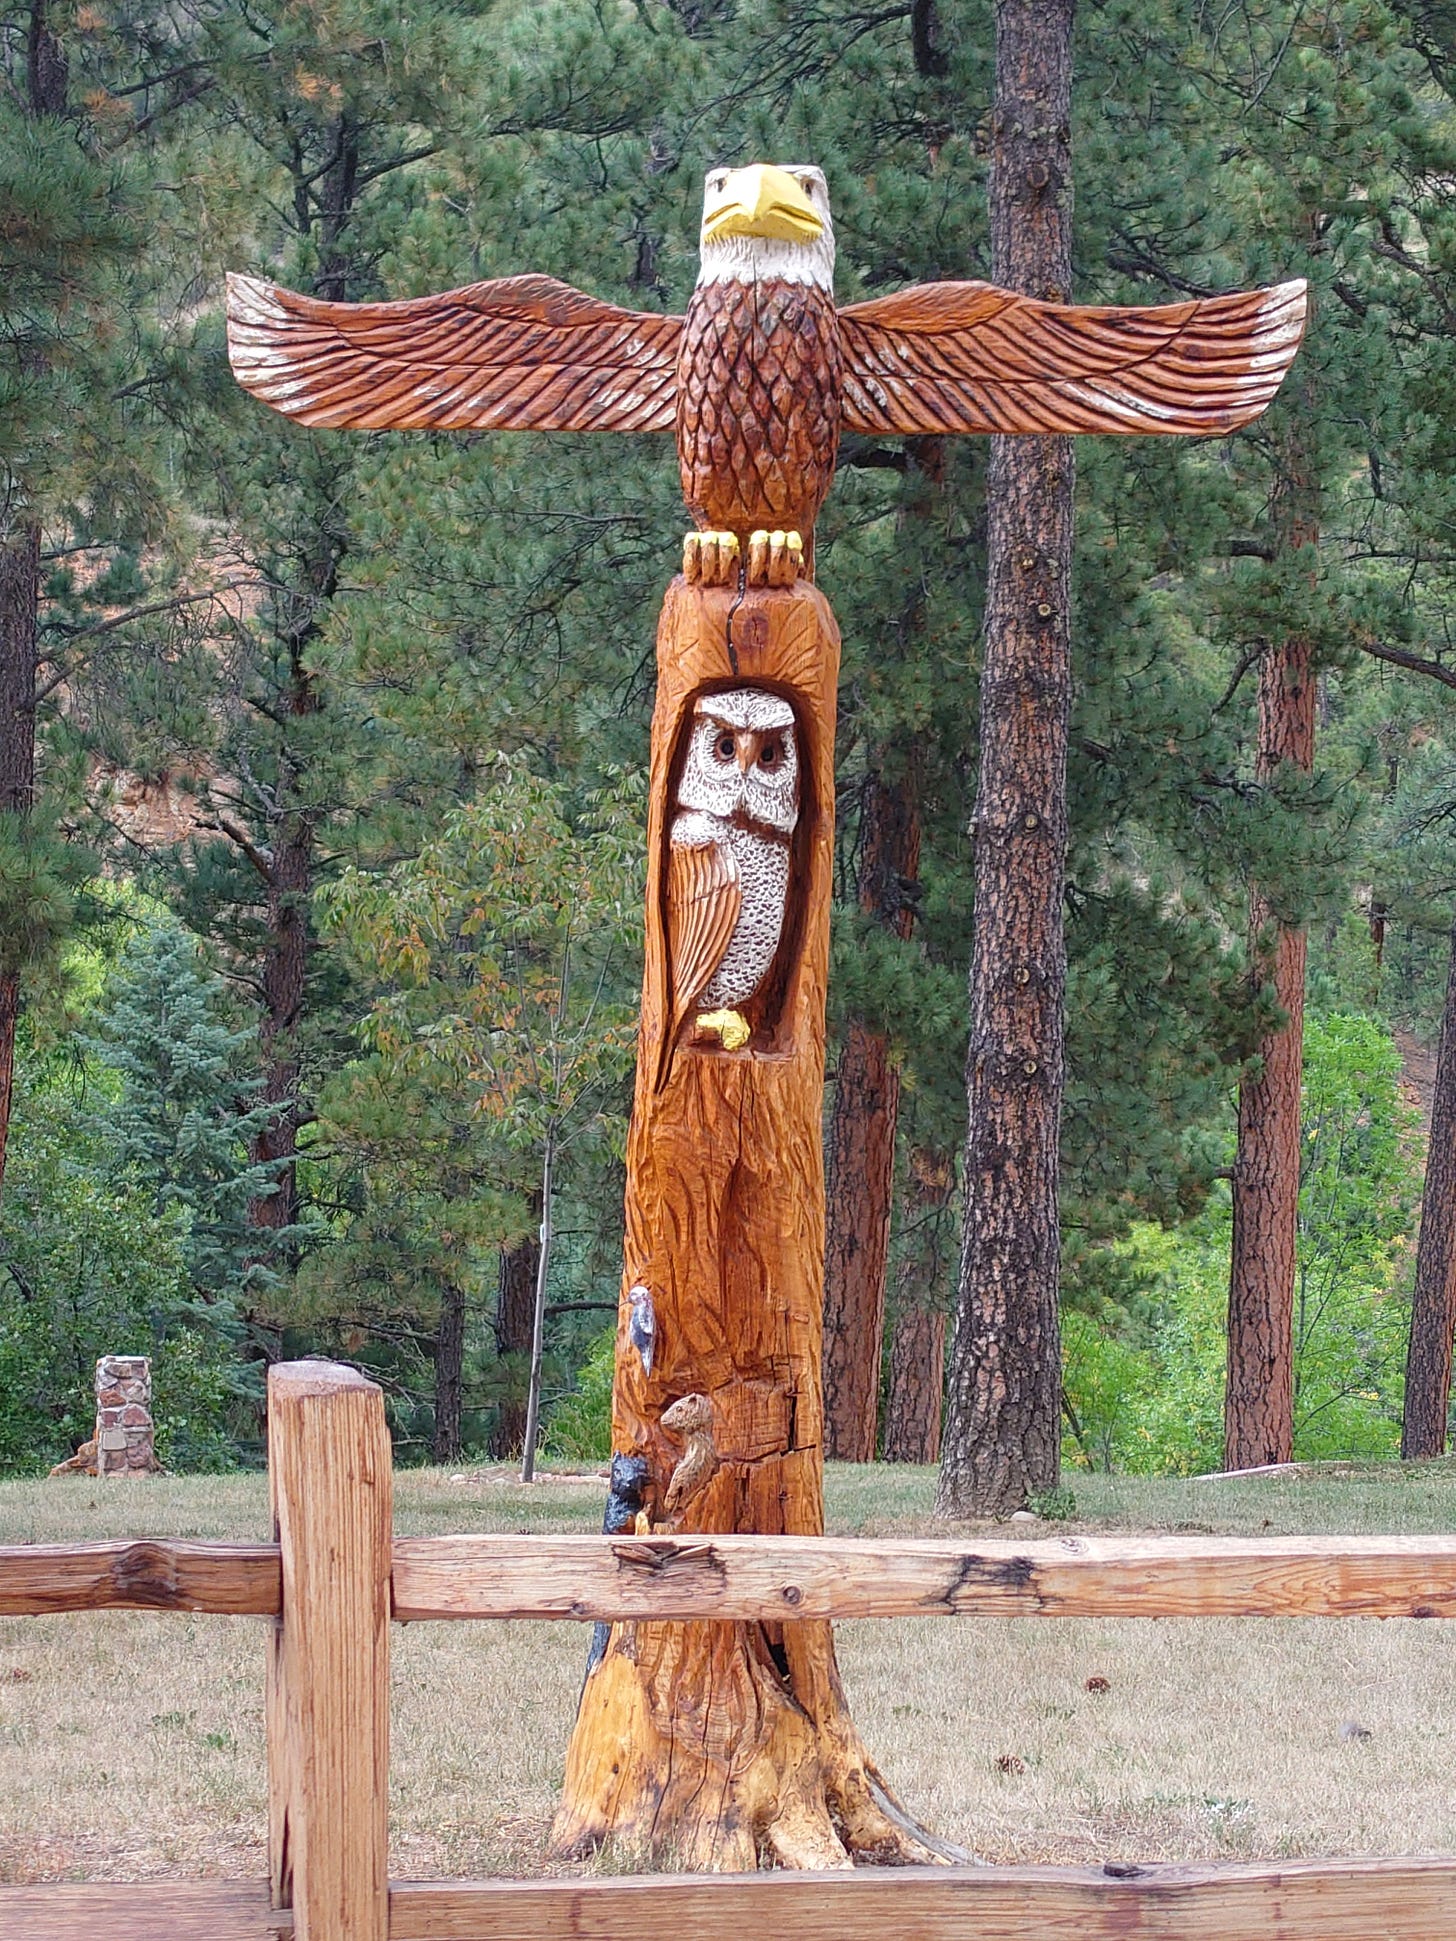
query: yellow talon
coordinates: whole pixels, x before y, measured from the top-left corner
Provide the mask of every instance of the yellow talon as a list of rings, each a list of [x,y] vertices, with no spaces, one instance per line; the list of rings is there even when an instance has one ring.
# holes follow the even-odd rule
[[[683,575],[690,583],[710,586],[736,584],[740,566],[740,549],[737,536],[727,531],[697,531],[685,535],[683,545]]]
[[[725,1050],[735,1051],[747,1043],[752,1035],[750,1026],[739,1012],[728,1008],[697,1016],[696,1023],[698,1030],[717,1033]]]
[[[750,585],[786,586],[795,583],[803,568],[804,551],[802,536],[796,531],[757,529],[750,536],[747,564],[747,578]]]

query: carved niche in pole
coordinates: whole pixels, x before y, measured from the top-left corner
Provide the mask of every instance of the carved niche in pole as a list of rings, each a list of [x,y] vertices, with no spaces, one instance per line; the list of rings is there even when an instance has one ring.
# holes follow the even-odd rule
[[[1090,308],[1038,301],[974,281],[923,285],[838,309],[833,298],[834,237],[825,178],[817,168],[757,165],[708,173],[697,284],[685,317],[629,312],[542,275],[517,276],[409,301],[351,305],[320,301],[244,276],[229,279],[229,352],[240,383],[277,410],[316,427],[674,431],[685,498],[694,522],[658,625],[658,693],[652,728],[645,970],[628,1170],[607,1535],[616,1542],[652,1530],[813,1534],[822,1528],[821,1326],[824,1224],[821,1124],[839,630],[813,579],[813,525],[833,477],[841,431],[881,436],[968,433],[1224,434],[1260,414],[1278,389],[1304,328],[1303,284],[1152,308]],[[568,1761],[556,1842],[577,1852],[610,1837],[702,1867],[845,1866],[851,1859],[920,1860],[939,1850],[892,1799],[849,1718],[827,1623],[622,1625],[595,1639]]]

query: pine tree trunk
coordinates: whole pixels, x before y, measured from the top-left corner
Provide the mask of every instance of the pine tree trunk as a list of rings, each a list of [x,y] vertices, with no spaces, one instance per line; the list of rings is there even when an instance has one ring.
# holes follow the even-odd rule
[[[311,940],[310,905],[315,827],[310,815],[290,815],[280,824],[273,847],[266,892],[266,941],[262,977],[264,1008],[259,1040],[264,1076],[260,1100],[274,1108],[272,1117],[252,1141],[251,1163],[271,1165],[276,1189],[253,1200],[249,1213],[253,1227],[277,1233],[296,1226],[299,1208],[296,1159],[298,1130],[301,1123],[299,1029],[304,1009]]]
[[[1456,925],[1453,921],[1446,993],[1438,1054],[1416,1265],[1406,1377],[1401,1453],[1405,1459],[1436,1457],[1445,1454],[1452,1371],[1453,1331],[1456,1327]]]
[[[1007,1514],[1058,1481],[1060,1447],[1058,1148],[1064,1071],[1066,756],[1070,692],[1070,614],[1074,465],[1070,438],[992,438],[988,483],[988,583],[980,710],[980,767],[977,806],[964,1228],[957,1316],[937,1513],[955,1516]],[[1070,289],[1072,186],[1069,124],[1074,0],[997,0],[991,203],[992,271],[997,284],[1064,300]]]
[[[874,1460],[899,1096],[899,1075],[890,1060],[887,1035],[851,1018],[839,1062],[827,1147],[828,1174],[824,1322],[824,1377],[826,1454],[834,1459],[862,1462]],[[859,906],[902,940],[910,937],[914,905],[907,891],[919,871],[920,829],[913,772],[893,781],[886,779],[881,761],[873,761],[862,787]]]
[[[880,1367],[899,1088],[898,1074],[890,1060],[886,1035],[853,1018],[849,1023],[839,1061],[827,1145],[828,1186],[823,1365],[826,1456],[858,1463],[875,1459]]]
[[[907,1301],[898,1312],[893,1329],[884,1454],[886,1461],[926,1465],[935,1463],[940,1456],[944,1375],[945,1311]]]
[[[918,1147],[911,1151],[905,1200],[906,1224],[905,1251],[897,1280],[884,1446],[887,1461],[928,1464],[940,1459],[946,1310],[938,1291],[947,1263],[944,1228],[949,1224],[944,1212],[954,1185],[954,1167],[949,1155]]]
[[[497,1354],[505,1365],[496,1422],[490,1437],[490,1453],[498,1460],[506,1460],[522,1452],[526,1422],[526,1397],[523,1370],[531,1348],[535,1291],[540,1245],[537,1229],[540,1218],[540,1194],[534,1194],[529,1203],[535,1223],[531,1232],[500,1252],[495,1331]]]
[[[275,1112],[251,1146],[252,1162],[272,1166],[275,1190],[252,1201],[249,1218],[256,1229],[279,1234],[298,1223],[297,1138],[302,1123],[300,1039],[312,946],[312,895],[318,818],[314,809],[299,804],[306,777],[298,749],[288,744],[281,753],[275,791],[279,807],[266,866],[266,935],[262,972],[264,1014],[259,1030],[264,1080],[260,1098]],[[314,553],[307,570],[307,592],[292,595],[292,607],[283,607],[281,631],[289,653],[289,679],[281,703],[287,719],[302,726],[322,706],[308,658],[335,592],[343,549],[342,535],[329,529],[322,514]],[[297,1249],[285,1243],[272,1257],[291,1261]]]
[[[627,1157],[627,1231],[614,1393],[613,1450],[640,1459],[649,1527],[696,1532],[818,1533],[822,1530],[823,1048],[834,799],[833,744],[839,637],[826,602],[811,585],[735,594],[672,582],[658,637],[658,698],[653,722],[645,967],[635,1100]],[[928,1857],[886,1795],[849,1718],[827,1622],[616,1625],[589,1669],[570,1746],[555,1839],[565,1852],[587,1851],[608,1838],[690,1868],[748,1870],[766,1859],[794,1867],[843,1867],[851,1854],[888,1859]],[[696,696],[709,686],[767,685],[794,705],[802,771],[785,931],[774,971],[747,1009],[754,1034],[742,1050],[681,1041],[662,1062],[669,998],[664,885],[673,775]],[[650,1373],[629,1338],[630,1288],[650,1289],[657,1330]],[[675,1431],[663,1414],[686,1399],[708,1429]]]
[[[1251,970],[1256,988],[1269,985],[1286,1021],[1260,1043],[1261,1071],[1241,1083],[1232,1189],[1233,1210],[1225,1410],[1225,1468],[1238,1469],[1290,1461],[1293,1454],[1293,1310],[1301,1156],[1300,1138],[1303,1029],[1307,940],[1303,927],[1283,921],[1266,894],[1255,887],[1250,900]],[[1260,669],[1256,778],[1267,783],[1285,763],[1306,774],[1313,768],[1318,692],[1310,639],[1292,632],[1269,646]],[[1278,549],[1284,554],[1318,542],[1316,485],[1296,435],[1289,441],[1272,511]],[[1303,409],[1308,410],[1309,360],[1304,360]]]
[[[431,1453],[436,1463],[456,1462],[461,1453],[464,1341],[465,1334],[466,1298],[464,1289],[452,1281],[442,1287],[439,1320],[436,1335],[434,1361],[434,1402]]]
[[[9,825],[22,833],[35,801],[36,662],[40,587],[40,528],[33,520],[22,520],[0,539],[0,826]],[[15,1047],[21,995],[18,938],[6,958],[0,956],[0,1186],[3,1190],[13,1096]]]

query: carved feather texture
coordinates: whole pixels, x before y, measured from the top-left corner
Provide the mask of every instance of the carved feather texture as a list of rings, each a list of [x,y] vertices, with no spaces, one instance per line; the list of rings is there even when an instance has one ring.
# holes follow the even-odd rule
[[[723,959],[741,912],[742,896],[739,869],[731,847],[717,840],[707,819],[691,814],[680,817],[672,832],[667,871],[668,957],[671,981],[671,1021],[664,1043],[664,1064],[688,1016]]]
[[[885,434],[1085,432],[1208,435],[1225,433],[1259,415],[1273,398],[1300,345],[1306,314],[1305,283],[1291,282],[1269,289],[1156,307],[1093,307],[1043,303],[980,283],[927,284],[849,307],[838,313],[844,357],[844,423],[847,430]]]
[[[268,405],[306,424],[322,427],[666,431],[674,424],[677,361],[682,318],[631,312],[585,295],[551,277],[524,274],[408,301],[360,304],[322,302],[250,277],[228,278],[228,337],[231,365],[240,384]]]
[[[684,497],[697,522],[704,527],[746,533],[756,528],[792,528],[808,534],[833,478],[840,426],[840,344],[832,295],[811,285],[770,278],[758,282],[716,281],[698,284],[688,310],[682,345],[677,416],[678,447]]]

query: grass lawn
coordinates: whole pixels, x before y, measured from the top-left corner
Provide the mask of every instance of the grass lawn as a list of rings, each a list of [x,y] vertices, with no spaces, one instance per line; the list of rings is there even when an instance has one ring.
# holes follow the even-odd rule
[[[927,1619],[848,1623],[839,1629],[843,1673],[867,1741],[912,1812],[988,1860],[1057,1862],[1456,1852],[1456,1626],[1415,1621]],[[258,1875],[264,1867],[263,1624],[258,1620],[113,1613],[0,1622],[0,1882],[183,1875]],[[395,1628],[391,1868],[400,1876],[540,1872],[588,1639],[587,1627],[566,1624],[436,1623]],[[1071,1476],[1079,1519],[1024,1535],[1104,1530],[1235,1533],[1456,1531],[1456,1462],[1427,1465],[1325,1465],[1300,1476],[1197,1483]],[[0,1484],[0,1543],[132,1535],[257,1539],[267,1535],[266,1479],[234,1475],[99,1486],[85,1480]],[[395,1524],[401,1533],[597,1529],[604,1487],[597,1478],[522,1488],[504,1472],[420,1470],[397,1476]],[[829,1529],[852,1534],[931,1534],[932,1470],[832,1466],[826,1487]],[[1112,1689],[1088,1693],[1094,1674]]]

